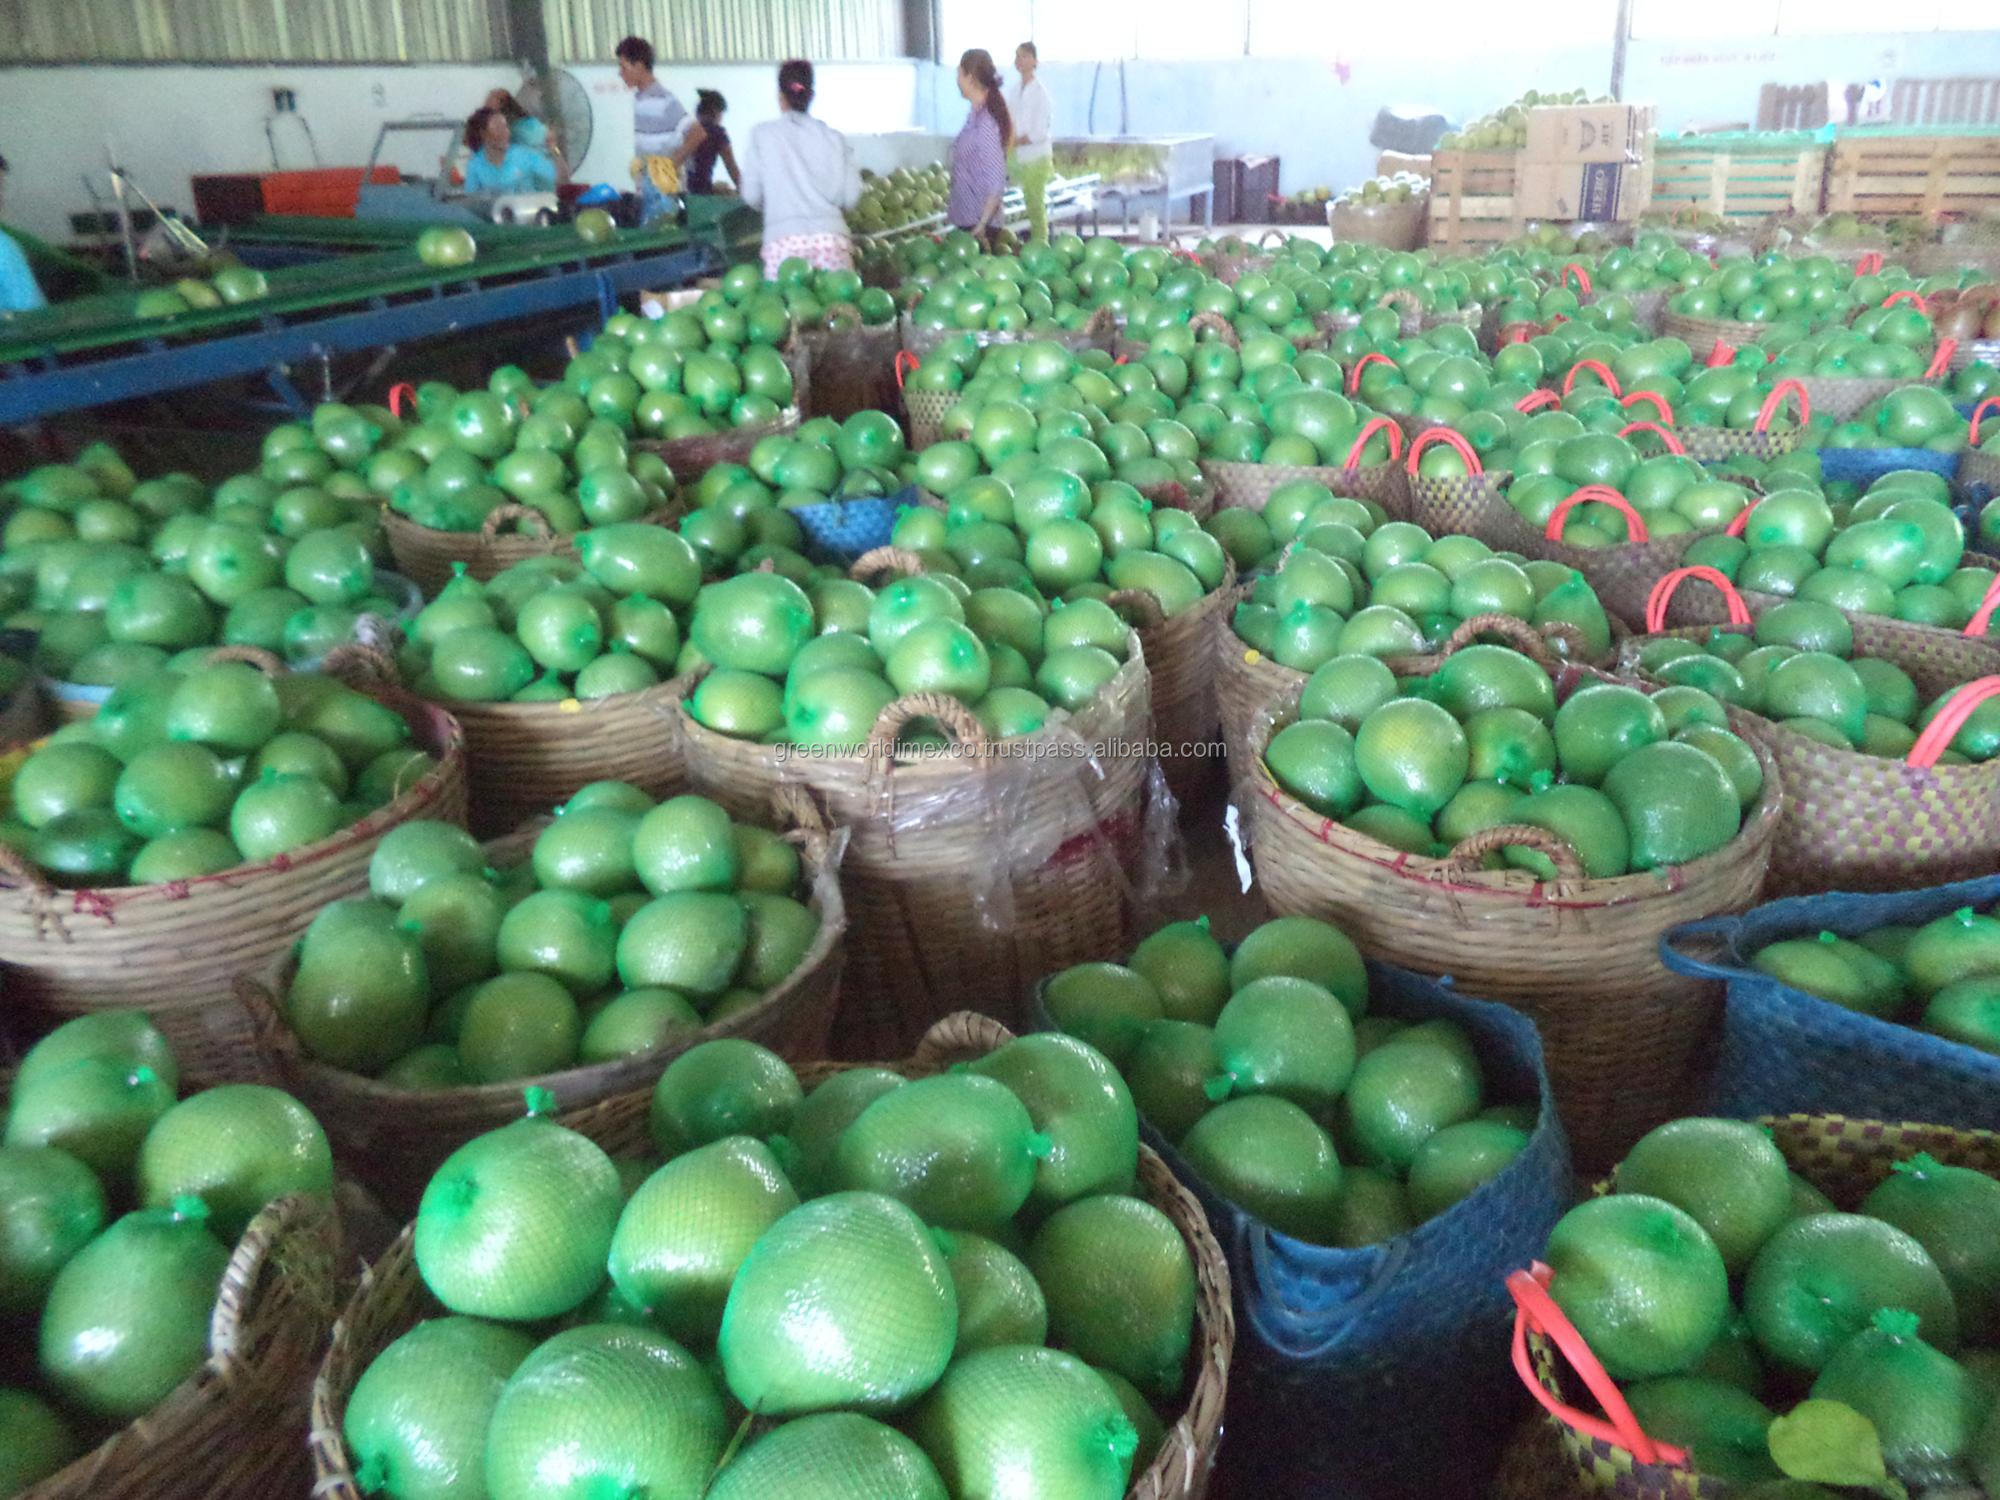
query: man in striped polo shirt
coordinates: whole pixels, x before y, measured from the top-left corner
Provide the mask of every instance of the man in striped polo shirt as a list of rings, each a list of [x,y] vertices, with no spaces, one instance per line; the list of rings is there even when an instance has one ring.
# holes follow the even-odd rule
[[[644,220],[651,221],[669,210],[668,198],[682,193],[682,166],[707,135],[703,127],[654,75],[655,52],[650,42],[632,35],[619,42],[615,53],[622,82],[634,91],[634,158],[630,169],[641,200]]]

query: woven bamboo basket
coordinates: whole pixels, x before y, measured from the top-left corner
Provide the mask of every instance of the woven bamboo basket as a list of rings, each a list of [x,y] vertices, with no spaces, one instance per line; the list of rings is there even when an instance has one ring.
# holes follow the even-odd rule
[[[990,744],[977,718],[954,698],[929,693],[901,698],[883,710],[864,749],[852,754],[815,753],[736,740],[706,729],[680,709],[691,786],[742,817],[754,816],[786,784],[810,793],[828,824],[851,830],[841,878],[849,915],[846,987],[833,1047],[843,1057],[905,1053],[951,1005],[974,1005],[1005,1020],[1020,1018],[1032,979],[1053,967],[1117,956],[1130,946],[1133,907],[1171,839],[1153,761],[1143,753],[1153,723],[1146,657],[1135,631],[1124,666],[1094,701],[1074,716],[1058,714],[1036,735]],[[952,752],[899,758],[892,747],[905,727],[927,719],[954,741]]]
[[[1644,1131],[1678,1113],[1721,1013],[1719,988],[1676,976],[1659,964],[1657,943],[1665,930],[1696,917],[1744,910],[1759,896],[1784,800],[1780,772],[1768,753],[1754,745],[1765,772],[1764,788],[1737,837],[1717,852],[1673,869],[1602,879],[1583,878],[1569,846],[1538,828],[1503,826],[1471,836],[1442,859],[1402,853],[1309,809],[1278,786],[1261,759],[1272,733],[1296,716],[1296,694],[1253,725],[1248,748],[1255,759],[1234,773],[1257,881],[1273,911],[1335,921],[1369,954],[1433,975],[1449,975],[1466,993],[1507,1003],[1533,1017],[1543,1036],[1554,1094],[1579,1161],[1611,1162]],[[1560,873],[1548,883],[1521,869],[1485,870],[1484,854],[1509,845],[1528,845],[1548,854]],[[1557,674],[1559,696],[1596,677],[1587,669],[1562,666]],[[1430,656],[1396,664],[1405,675],[1427,673],[1441,658]]]
[[[920,359],[942,345],[969,336],[980,346],[1050,340],[1074,351],[1097,348],[1110,352],[1115,342],[1118,328],[1116,316],[1110,308],[1099,306],[1082,329],[1052,332],[1028,331],[1018,333],[975,330],[917,328],[906,313],[900,316],[898,325],[901,348]]]
[[[1906,385],[1935,383],[1929,377],[1919,380],[1824,375],[1795,377],[1809,395],[1813,412],[1823,413],[1837,423],[1846,422],[1871,403]]]
[[[1967,368],[1976,363],[1982,363],[2000,369],[2000,338],[1961,341],[1957,343],[1952,352],[1949,363],[1952,371],[1957,372]]]
[[[479,531],[463,532],[447,531],[421,526],[389,508],[383,510],[383,525],[397,571],[416,583],[427,598],[435,597],[462,564],[467,575],[484,582],[520,562],[550,555],[574,559],[577,555],[573,535],[556,535],[540,512],[524,505],[505,505],[490,512]],[[680,513],[670,506],[643,518],[648,524],[667,524]]]
[[[336,1210],[328,1198],[302,1195],[276,1200],[254,1218],[229,1258],[210,1325],[208,1360],[148,1414],[125,1427],[61,1470],[20,1493],[16,1500],[262,1500],[307,1493],[311,1472],[305,1447],[312,1381],[336,1314],[353,1280]]]
[[[45,721],[42,696],[35,681],[23,681],[0,705],[0,751],[29,744],[42,736]]]
[[[1420,329],[1425,331],[1442,326],[1462,326],[1477,331],[1484,324],[1485,308],[1479,302],[1471,302],[1457,309],[1448,311],[1424,311],[1420,318]]]
[[[1734,348],[1754,342],[1767,329],[1767,325],[1715,318],[1688,316],[1663,309],[1659,324],[1661,336],[1677,338],[1688,344],[1698,362],[1705,361],[1718,342]]]
[[[2000,245],[1990,241],[1983,243],[1949,243],[1913,246],[1898,257],[1912,273],[1919,276],[1950,274],[1966,269],[1982,272],[1987,280],[2000,279]]]
[[[623,780],[660,799],[685,789],[685,773],[679,749],[677,706],[684,682],[679,677],[642,691],[589,700],[570,699],[542,702],[455,702],[435,705],[453,716],[463,733],[469,828],[484,838],[500,837],[532,819],[549,815],[581,787],[596,780]],[[381,684],[398,683],[394,659],[366,647],[339,648],[328,659],[333,671]]]
[[[753,1040],[796,1062],[825,1055],[839,993],[845,914],[836,876],[837,848],[806,802],[793,795],[776,811],[781,818],[803,815],[808,824],[785,835],[798,848],[809,887],[808,903],[820,921],[816,937],[795,971],[760,1002],[652,1053],[530,1078],[451,1089],[405,1089],[314,1061],[303,1053],[281,1013],[296,961],[289,954],[260,974],[239,976],[235,990],[270,1058],[269,1071],[320,1120],[342,1161],[401,1216],[413,1212],[426,1180],[449,1154],[471,1138],[519,1118],[524,1087],[547,1089],[564,1111],[580,1108],[625,1092],[650,1088],[669,1062],[697,1043],[731,1036]],[[539,826],[487,845],[489,860],[497,869],[516,865],[529,858]],[[365,878],[342,895],[365,892]]]
[[[852,313],[857,320],[852,327],[800,330],[794,335],[799,346],[806,351],[810,371],[808,388],[797,403],[807,417],[825,416],[840,420],[865,409],[893,410],[896,396],[895,361],[900,348],[900,333],[894,322],[871,326],[859,323],[858,310],[846,304],[828,310],[829,315],[838,310]]]
[[[1276,263],[1276,257],[1268,252],[1274,248],[1281,248],[1289,242],[1290,236],[1279,228],[1266,228],[1258,237],[1256,243],[1238,254],[1215,253],[1203,258],[1205,269],[1219,281],[1232,286],[1246,273],[1267,271]]]
[[[1873,891],[1916,888],[1988,874],[2000,863],[2000,764],[1938,765],[1935,759],[1974,707],[2000,692],[2000,642],[1931,629],[1926,639],[1895,632],[1865,644],[1857,631],[1856,654],[1890,661],[1908,674],[1925,700],[1958,689],[1961,697],[1940,711],[1936,731],[1926,731],[1905,759],[1892,759],[1829,746],[1754,714],[1731,713],[1738,732],[1760,744],[1778,765],[1787,803],[1774,840],[1765,894],[1774,897],[1838,890]],[[1661,621],[1680,582],[1693,576],[1715,585],[1728,613],[1724,628],[1749,633],[1756,613],[1722,575],[1710,569],[1682,569],[1659,580],[1648,622]],[[1659,629],[1655,634],[1705,640],[1717,626]],[[1621,664],[1631,669],[1648,636],[1631,638],[1621,649]]]
[[[247,1020],[231,994],[235,974],[262,969],[302,931],[325,903],[364,879],[375,846],[388,831],[413,819],[466,820],[465,740],[455,720],[442,709],[391,688],[356,684],[408,721],[416,745],[437,757],[438,765],[385,807],[327,839],[269,860],[186,881],[85,890],[59,889],[9,851],[0,848],[0,958],[7,966],[8,1026],[23,1041],[76,1016],[107,1009],[144,1007],[174,1048],[186,1076],[195,1083],[258,1077],[262,1067]],[[282,670],[274,657],[245,648],[224,648],[218,659],[257,659],[268,671]]]
[[[946,413],[959,404],[962,398],[957,392],[912,391],[904,387],[902,397],[909,424],[911,449],[918,451],[943,440],[943,423]]]
[[[1163,1212],[1180,1232],[1195,1269],[1197,1289],[1192,1367],[1184,1406],[1147,1469],[1133,1477],[1124,1500],[1204,1500],[1216,1459],[1235,1337],[1228,1264],[1199,1203],[1148,1147],[1140,1145],[1137,1194]],[[310,1444],[316,1500],[364,1500],[354,1477],[343,1431],[346,1404],[361,1374],[386,1347],[421,1320],[444,1315],[423,1284],[414,1260],[413,1231],[407,1228],[381,1259],[369,1267],[333,1329],[331,1342],[311,1388]],[[925,1034],[907,1061],[882,1065],[911,1078],[929,1077],[985,1055],[1014,1039],[1005,1027],[983,1015],[960,1011],[943,1018]],[[650,1156],[656,1150],[649,1130],[650,1089],[615,1097],[564,1118],[563,1124],[584,1134],[614,1156]],[[841,1063],[816,1063],[796,1069],[807,1092],[845,1068]]]
[[[1160,750],[1159,762],[1169,788],[1183,805],[1210,783],[1217,764],[1219,710],[1216,679],[1212,668],[1213,636],[1219,620],[1225,629],[1238,595],[1234,562],[1228,561],[1223,582],[1192,607],[1175,616],[1164,616],[1155,597],[1142,591],[1115,591],[1106,602],[1125,608],[1136,623],[1149,671],[1152,712],[1152,736]]]
[[[2000,419],[2000,397],[1988,397],[1976,404],[1970,416],[1968,446],[1960,461],[1958,480],[1961,487],[1972,494],[1972,498],[1981,502],[1995,494],[2000,494],[2000,450],[1983,452],[1979,446],[1984,420],[1990,416]]]
[[[1711,463],[1740,455],[1766,460],[1794,451],[1804,437],[1803,429],[1814,413],[1813,400],[1805,383],[1789,378],[1776,382],[1764,401],[1752,429],[1735,429],[1695,425],[1675,430],[1689,456],[1702,463]],[[1795,400],[1799,425],[1789,429],[1772,431],[1771,423],[1788,397]]]
[[[1613,1495],[1625,1500],[1714,1500],[1739,1488],[1697,1472],[1684,1451],[1646,1435],[1620,1391],[1547,1292],[1548,1268],[1539,1265],[1511,1274],[1508,1284],[1518,1306],[1511,1353],[1517,1374],[1547,1414],[1542,1423],[1551,1440],[1534,1451],[1561,1464],[1544,1489],[1510,1489],[1510,1498]],[[1942,1163],[2000,1178],[2000,1134],[1923,1124],[1858,1120],[1834,1114],[1802,1114],[1761,1118],[1791,1168],[1846,1212],[1854,1212],[1872,1189],[1890,1177],[1892,1166],[1924,1152]],[[1605,1414],[1602,1418],[1570,1404],[1577,1389],[1585,1387]],[[1596,1184],[1598,1194],[1611,1190],[1609,1181]]]

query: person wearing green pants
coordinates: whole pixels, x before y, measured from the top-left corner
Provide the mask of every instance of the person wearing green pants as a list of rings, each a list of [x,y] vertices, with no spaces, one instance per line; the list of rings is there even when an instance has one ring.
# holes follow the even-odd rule
[[[1045,86],[1037,79],[1038,55],[1034,42],[1022,42],[1014,55],[1020,83],[1010,92],[1008,102],[1014,126],[1013,151],[1015,174],[1023,190],[1032,241],[1046,242],[1048,238],[1046,191],[1052,175],[1052,102]]]

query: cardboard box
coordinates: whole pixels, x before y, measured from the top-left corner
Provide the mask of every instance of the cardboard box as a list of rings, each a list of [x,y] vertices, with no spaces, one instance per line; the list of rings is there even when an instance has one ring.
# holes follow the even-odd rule
[[[1644,211],[1649,196],[1647,175],[1642,164],[1630,162],[1588,163],[1529,162],[1521,166],[1516,193],[1516,209],[1522,216],[1571,222],[1584,221],[1604,223],[1632,221]]]
[[[1653,126],[1653,107],[1614,104],[1608,105],[1542,106],[1527,110],[1525,153],[1530,162],[1614,163],[1635,160],[1644,155]]]
[[[1392,176],[1398,172],[1405,171],[1424,176],[1431,175],[1431,155],[1413,155],[1391,151],[1384,151],[1378,157],[1376,165],[1376,176]]]

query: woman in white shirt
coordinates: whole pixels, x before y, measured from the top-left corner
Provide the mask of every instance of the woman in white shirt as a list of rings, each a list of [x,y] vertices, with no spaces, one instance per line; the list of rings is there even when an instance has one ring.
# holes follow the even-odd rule
[[[1046,194],[1052,174],[1052,102],[1045,85],[1037,78],[1038,52],[1033,41],[1020,43],[1014,59],[1021,81],[1007,96],[1014,127],[1013,149],[1016,177],[1022,186],[1032,241],[1048,241]]]
[[[809,115],[814,93],[814,73],[810,62],[793,60],[783,63],[778,73],[780,117],[756,126],[751,135],[740,186],[742,201],[764,212],[762,259],[766,277],[776,281],[779,266],[788,258],[798,258],[817,269],[852,270],[853,249],[844,214],[859,202],[862,186],[852,151],[844,136]]]

